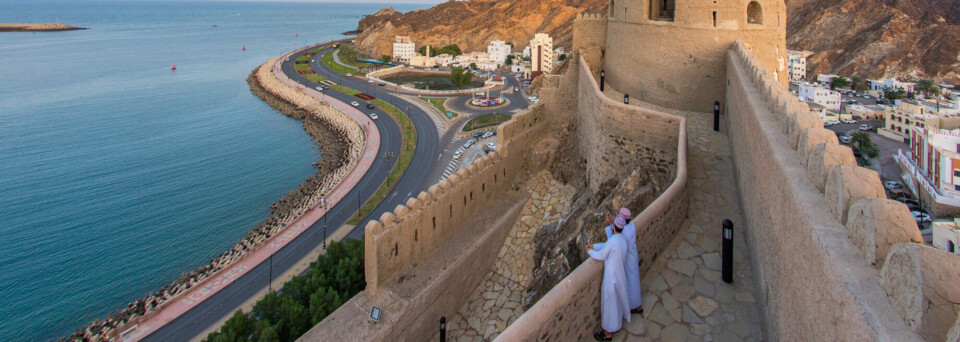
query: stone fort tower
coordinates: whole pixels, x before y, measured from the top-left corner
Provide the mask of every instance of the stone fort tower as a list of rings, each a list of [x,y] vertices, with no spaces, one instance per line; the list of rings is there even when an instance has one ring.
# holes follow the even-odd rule
[[[664,107],[701,112],[712,112],[714,100],[724,103],[726,66],[724,55],[736,41],[743,41],[782,85],[787,85],[785,30],[786,12],[784,0],[610,0],[606,21],[589,23],[591,36],[599,41],[582,43],[594,49],[599,48],[607,81],[617,89],[627,93],[633,98]]]

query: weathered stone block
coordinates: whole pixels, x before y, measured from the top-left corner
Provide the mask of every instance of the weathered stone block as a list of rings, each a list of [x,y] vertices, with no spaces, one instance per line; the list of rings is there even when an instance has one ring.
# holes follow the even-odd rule
[[[434,199],[435,194],[439,191],[439,187],[435,185],[429,188],[427,193],[423,191],[416,197],[422,202],[420,203],[426,204],[430,202]]]
[[[365,235],[374,236],[382,231],[383,226],[379,221],[375,220],[370,220],[364,228],[364,233]]]
[[[381,216],[379,220],[383,225],[385,227],[389,227],[393,226],[396,221],[396,216],[392,213],[388,212],[384,212]]]
[[[807,157],[806,166],[807,176],[813,184],[819,191],[824,192],[829,173],[836,165],[849,165],[856,166],[857,164],[851,148],[833,143],[822,143],[815,146]]]
[[[419,210],[418,209],[420,208],[421,202],[418,198],[410,198],[406,201],[405,205],[411,209],[411,211]]]
[[[885,193],[878,175],[875,171],[857,166],[849,165],[837,165],[829,171],[825,188],[825,200],[832,213],[837,217],[842,224],[846,224],[848,212],[851,205],[860,199],[869,198],[885,198]]]
[[[960,304],[960,256],[920,244],[902,243],[894,246],[890,252],[882,269],[882,285],[893,308],[897,311],[908,327],[928,341],[943,341],[956,319]]]
[[[796,149],[798,145],[800,133],[807,128],[823,128],[823,122],[818,114],[808,111],[801,111],[796,114],[790,122],[790,126],[788,132],[788,141],[790,144],[791,148]]]
[[[409,208],[401,204],[402,205],[397,205],[393,211],[394,215],[395,215],[397,220],[401,220],[405,219],[410,212]]]
[[[878,269],[882,268],[884,262],[891,248],[898,243],[923,243],[923,239],[915,221],[908,208],[902,203],[887,199],[861,199],[853,204],[849,210],[847,227],[848,235],[863,257]]]
[[[836,145],[839,143],[835,133],[830,130],[822,128],[808,128],[801,133],[798,145],[797,150],[801,165],[806,167],[808,164],[808,158],[813,149],[822,144],[829,144]]]

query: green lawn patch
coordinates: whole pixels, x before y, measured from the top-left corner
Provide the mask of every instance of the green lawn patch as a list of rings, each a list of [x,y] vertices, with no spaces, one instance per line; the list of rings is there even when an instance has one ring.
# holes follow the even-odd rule
[[[318,74],[305,74],[307,75],[302,75],[306,78],[311,81],[316,82],[320,82],[326,80],[326,78]]]
[[[458,113],[448,110],[444,105],[445,101],[449,98],[428,98],[426,97],[421,99],[431,104],[441,112],[445,117],[448,113],[452,113],[452,117],[457,117]]]
[[[309,64],[295,64],[295,69],[298,70],[309,70],[310,68]]]
[[[361,76],[365,76],[364,72],[352,69],[339,64],[334,61],[332,55],[334,52],[332,51],[327,53],[322,57],[322,61],[329,67],[333,70],[338,73],[345,74],[351,74]]]
[[[487,114],[472,119],[465,124],[463,131],[469,131],[498,125],[509,120],[510,120],[511,116],[502,114]]]

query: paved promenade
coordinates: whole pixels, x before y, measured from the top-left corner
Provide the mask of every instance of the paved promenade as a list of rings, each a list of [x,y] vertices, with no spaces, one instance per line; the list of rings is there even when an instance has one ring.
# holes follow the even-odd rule
[[[315,207],[267,240],[264,245],[237,261],[232,265],[218,272],[190,288],[189,290],[171,299],[156,312],[138,324],[121,332],[122,336],[121,341],[137,341],[147,336],[191,309],[271,257],[275,253],[299,236],[306,229],[322,218],[328,212],[323,208]],[[379,132],[368,117],[352,106],[321,94],[315,90],[306,88],[289,79],[280,69],[281,63],[293,52],[277,59],[273,69],[274,75],[287,84],[301,89],[307,94],[319,98],[355,119],[363,127],[366,134],[364,151],[356,165],[333,190],[324,197],[328,208],[332,208],[356,185],[371,166],[378,153],[380,142]]]

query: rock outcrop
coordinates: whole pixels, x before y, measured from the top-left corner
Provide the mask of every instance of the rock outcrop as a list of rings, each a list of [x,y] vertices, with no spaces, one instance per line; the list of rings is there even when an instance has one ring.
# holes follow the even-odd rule
[[[860,75],[872,79],[894,77],[907,79],[934,78],[941,82],[960,84],[960,4],[953,0],[786,0],[788,45],[792,49],[814,51],[808,59],[808,75],[812,77],[822,73]],[[364,18],[359,22],[357,45],[365,54],[376,56],[392,53],[392,44],[396,35],[410,36],[418,46],[458,44],[463,52],[484,50],[490,40],[500,39],[513,44],[515,52],[520,52],[536,32],[548,32],[559,46],[570,49],[572,41],[572,22],[577,13],[606,13],[608,0],[473,0],[445,2],[429,9],[401,13],[389,7]]]

